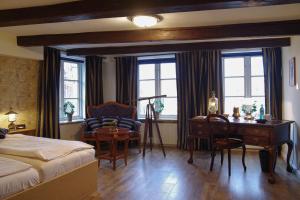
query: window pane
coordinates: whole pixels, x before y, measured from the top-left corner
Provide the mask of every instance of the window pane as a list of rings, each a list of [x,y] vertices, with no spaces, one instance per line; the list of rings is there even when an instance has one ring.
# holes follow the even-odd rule
[[[256,57],[251,57],[251,75],[254,76],[260,75],[264,75],[263,66],[263,61],[262,56],[254,56]]]
[[[254,96],[264,96],[265,93],[264,88],[264,77],[252,77],[251,80],[251,95]]]
[[[161,79],[177,78],[176,77],[176,70],[175,63],[161,63],[160,67],[161,71]]]
[[[78,99],[64,99],[64,102],[68,102],[68,101],[72,103],[74,106],[74,114],[73,115],[74,117],[79,116],[79,103]]]
[[[139,97],[144,97],[155,96],[155,81],[153,80],[149,81],[140,81],[139,84]]]
[[[76,81],[64,81],[64,97],[67,98],[77,98],[79,97],[78,90],[79,89],[78,86],[78,82]]]
[[[242,115],[241,111],[241,107],[243,103],[244,97],[225,97],[225,111],[223,111],[227,114],[228,114],[232,115],[233,113],[233,107],[238,107],[240,108],[240,112]]]
[[[225,77],[232,76],[244,76],[244,58],[224,58],[224,67]]]
[[[139,67],[139,78],[140,80],[147,79],[155,79],[155,65],[153,64],[140,64]]]
[[[225,78],[225,96],[244,96],[244,78]]]
[[[176,81],[177,80],[161,80],[161,95],[167,95],[169,97],[173,97],[177,96]]]
[[[146,106],[148,102],[149,101],[145,100],[143,101],[138,101],[138,107],[137,105],[138,109],[138,114],[139,116],[137,117],[141,118],[145,118]]]
[[[161,115],[177,115],[177,98],[165,98],[161,101],[163,101],[164,107],[163,112],[162,110]]]
[[[64,79],[71,80],[78,80],[78,65],[77,63],[65,62],[64,63]]]

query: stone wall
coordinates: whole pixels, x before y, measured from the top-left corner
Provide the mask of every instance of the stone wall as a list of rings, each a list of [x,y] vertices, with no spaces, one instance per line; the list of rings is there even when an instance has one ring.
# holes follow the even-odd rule
[[[40,64],[40,61],[36,60],[26,59],[0,55],[0,127],[7,127],[8,123],[7,116],[3,114],[9,111],[10,106],[18,113],[17,118],[16,124],[21,124],[25,123],[28,128],[36,128],[37,102],[38,73]]]

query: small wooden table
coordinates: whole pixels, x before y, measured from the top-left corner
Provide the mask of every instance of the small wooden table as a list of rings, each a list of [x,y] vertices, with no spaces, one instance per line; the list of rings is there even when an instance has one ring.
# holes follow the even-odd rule
[[[132,132],[128,129],[122,128],[99,128],[95,130],[95,134],[96,140],[97,150],[98,166],[100,166],[100,160],[103,159],[108,160],[113,163],[113,170],[117,169],[116,168],[116,161],[120,159],[124,159],[125,165],[127,166],[128,149],[128,145],[130,137],[130,132]],[[103,151],[103,154],[101,150],[100,142],[108,142],[110,146],[109,151]],[[118,150],[118,145],[119,141],[124,143],[124,147],[122,150]]]
[[[8,134],[22,134],[30,136],[35,136],[36,134],[36,129],[18,129],[14,131],[9,131]]]

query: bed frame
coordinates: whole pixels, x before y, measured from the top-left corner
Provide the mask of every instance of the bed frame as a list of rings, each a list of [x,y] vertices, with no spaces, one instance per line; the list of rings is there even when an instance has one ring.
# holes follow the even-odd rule
[[[97,195],[97,181],[98,177],[97,173],[98,169],[98,163],[95,159],[95,161],[89,163],[57,177],[53,179],[39,184],[33,187],[21,192],[15,194],[4,200],[82,200],[88,198],[93,195]]]

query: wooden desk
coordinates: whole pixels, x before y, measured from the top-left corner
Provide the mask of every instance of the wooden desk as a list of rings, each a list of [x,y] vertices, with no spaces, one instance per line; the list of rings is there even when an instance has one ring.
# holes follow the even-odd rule
[[[8,134],[22,134],[30,136],[35,136],[36,134],[36,129],[18,129],[14,131],[9,131]]]
[[[232,134],[242,138],[247,145],[252,145],[264,147],[269,153],[269,177],[268,179],[270,183],[275,183],[274,173],[274,169],[278,146],[279,146],[285,143],[288,145],[287,160],[287,171],[292,173],[293,169],[289,163],[291,154],[293,147],[293,143],[290,139],[290,125],[293,121],[280,121],[276,120],[267,122],[264,124],[260,124],[253,120],[235,119],[229,116],[230,125],[230,129]],[[188,138],[189,142],[190,156],[188,163],[193,163],[193,145],[194,139],[199,138],[205,138],[210,139],[210,134],[204,131],[204,127],[207,122],[205,118],[201,116],[194,118],[190,120],[190,125],[193,123],[194,125],[190,127],[190,130]]]

